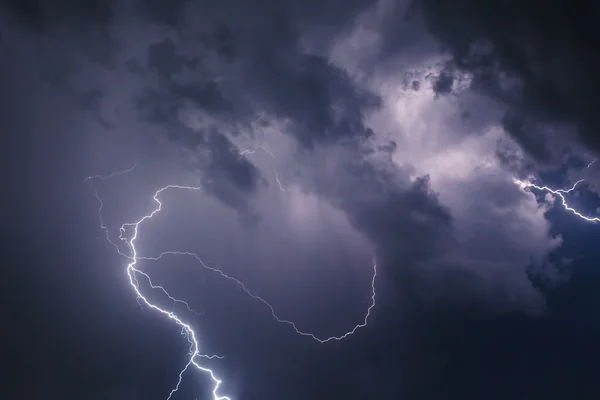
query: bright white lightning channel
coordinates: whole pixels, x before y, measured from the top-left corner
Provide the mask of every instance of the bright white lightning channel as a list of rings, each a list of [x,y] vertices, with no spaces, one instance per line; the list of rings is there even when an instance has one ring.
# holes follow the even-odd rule
[[[568,205],[564,195],[569,193],[576,189],[576,188],[580,183],[584,182],[584,179],[581,179],[574,183],[572,187],[568,189],[553,189],[546,186],[539,186],[533,183],[529,182],[524,182],[514,178],[514,182],[518,185],[523,189],[528,188],[534,188],[541,191],[545,191],[551,193],[560,197],[563,207],[568,211],[572,213],[580,218],[590,222],[600,222],[600,217],[593,217],[585,216],[580,212]],[[586,168],[590,168],[597,160],[594,160],[588,164]]]
[[[138,260],[149,260],[156,261],[168,256],[183,256],[192,257],[198,261],[202,267],[216,273],[235,284],[251,297],[268,307],[272,315],[277,322],[288,325],[299,335],[308,337],[320,343],[341,340],[353,334],[360,328],[367,326],[370,314],[376,303],[375,281],[377,276],[377,264],[373,261],[373,274],[371,282],[371,303],[367,309],[363,322],[355,326],[349,331],[341,335],[321,338],[309,332],[300,330],[293,321],[279,317],[271,304],[261,297],[247,288],[244,283],[216,268],[206,265],[196,253],[189,252],[171,251],[164,252],[155,257],[139,255],[135,246],[141,224],[149,220],[162,210],[163,204],[158,197],[167,190],[177,190],[200,191],[200,187],[180,185],[168,185],[159,189],[154,193],[153,198],[157,205],[151,212],[135,222],[121,225],[119,239],[124,242],[129,251],[123,253],[117,243],[111,240],[108,227],[104,223],[102,213],[104,204],[96,190],[92,191],[99,203],[98,214],[100,226],[105,232],[106,239],[117,251],[121,255],[129,260],[126,271],[129,283],[136,295],[138,302],[154,310],[177,324],[190,344],[189,358],[183,369],[179,372],[177,383],[168,396],[168,400],[178,391],[183,378],[183,374],[192,366],[209,376],[213,383],[212,400],[232,400],[227,396],[219,395],[219,388],[222,382],[210,368],[200,363],[199,358],[211,359],[224,357],[213,355],[208,355],[201,353],[197,335],[192,326],[176,313],[174,309],[169,311],[151,302],[142,292],[140,288],[139,277],[145,278],[152,289],[159,290],[175,304],[183,304],[189,312],[199,315],[186,302],[175,298],[162,286],[153,284],[150,276],[137,267]],[[133,171],[136,167],[137,163],[132,168],[105,176],[98,175],[85,178],[86,182],[96,179],[104,180]],[[125,236],[129,230],[133,232],[129,240]],[[260,145],[253,152],[245,151],[240,154],[254,153]],[[272,153],[265,149],[270,155],[274,157]],[[279,189],[284,190],[281,184]]]

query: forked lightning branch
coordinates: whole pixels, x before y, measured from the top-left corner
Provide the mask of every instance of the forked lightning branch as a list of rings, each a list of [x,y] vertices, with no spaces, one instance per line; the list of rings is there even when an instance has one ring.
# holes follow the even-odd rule
[[[206,360],[224,357],[213,355],[208,355],[201,351],[199,339],[192,322],[172,310],[166,309],[152,301],[144,293],[140,285],[140,279],[144,279],[151,289],[161,291],[171,302],[182,304],[191,314],[198,315],[188,303],[173,296],[162,286],[154,284],[150,276],[145,272],[141,270],[138,264],[139,260],[155,261],[168,257],[190,257],[196,260],[200,266],[214,273],[236,285],[253,299],[261,303],[269,309],[273,317],[277,322],[288,325],[299,335],[308,337],[319,343],[341,340],[355,333],[358,329],[366,326],[372,309],[375,305],[375,283],[377,275],[377,264],[373,261],[373,274],[371,282],[371,301],[362,322],[341,335],[322,338],[302,330],[292,321],[278,316],[273,306],[263,298],[247,288],[244,283],[218,269],[205,264],[198,254],[190,252],[168,251],[155,256],[139,255],[136,246],[140,231],[145,223],[161,211],[163,204],[160,199],[161,194],[168,190],[190,191],[197,192],[201,191],[200,187],[177,185],[167,185],[154,192],[153,199],[156,205],[152,211],[137,221],[121,225],[119,239],[127,250],[123,251],[117,242],[112,239],[108,227],[104,224],[103,212],[104,204],[96,189],[93,192],[99,204],[98,213],[101,228],[105,231],[106,240],[113,246],[120,255],[127,259],[126,272],[128,281],[139,302],[175,324],[181,327],[183,334],[189,343],[189,358],[183,369],[179,372],[176,384],[167,397],[168,400],[178,391],[184,375],[190,368],[194,368],[209,377],[212,383],[212,400],[231,400],[228,396],[222,395],[220,391],[221,381],[212,369],[207,366]],[[104,180],[133,171],[136,168],[136,164],[132,168],[105,176],[98,175],[89,177],[84,181]],[[275,171],[276,177],[280,190],[284,190]],[[246,151],[241,154],[253,154],[260,146],[252,151]],[[270,151],[263,149],[269,154],[274,157]]]
[[[585,215],[568,204],[567,200],[565,197],[566,194],[570,194],[572,192],[576,189],[578,185],[585,181],[581,179],[574,183],[572,187],[568,189],[553,189],[546,186],[540,186],[535,184],[531,182],[526,182],[515,179],[515,183],[523,189],[528,188],[533,188],[537,190],[545,192],[550,193],[559,197],[562,205],[566,210],[580,218],[589,222],[600,222],[600,217],[594,217]],[[588,169],[595,164],[596,160],[594,160],[588,164],[586,168]]]

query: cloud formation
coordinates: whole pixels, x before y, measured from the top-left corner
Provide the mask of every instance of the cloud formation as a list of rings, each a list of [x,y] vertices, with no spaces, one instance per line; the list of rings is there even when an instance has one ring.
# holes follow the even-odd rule
[[[284,315],[327,336],[360,318],[363,298],[369,295],[370,263],[374,255],[380,268],[379,312],[390,320],[402,319],[394,313],[396,305],[468,308],[484,313],[516,311],[539,315],[547,310],[543,289],[562,283],[570,261],[560,254],[562,242],[548,218],[554,199],[522,190],[513,179],[543,178],[559,186],[585,178],[589,189],[600,194],[599,163],[585,168],[600,152],[594,129],[598,122],[593,101],[598,88],[592,23],[579,0],[559,9],[532,0],[525,3],[428,0],[406,2],[358,0],[340,1],[138,1],[98,2],[14,2],[0,12],[2,31],[0,81],[11,95],[0,115],[20,135],[18,142],[37,169],[64,172],[73,187],[86,175],[126,168],[138,159],[138,167],[131,177],[106,187],[107,219],[116,226],[143,213],[155,188],[171,183],[201,185],[205,193],[195,198],[166,193],[169,206],[140,246],[146,251],[178,250],[196,251],[267,298]],[[566,14],[585,29],[577,33],[564,27]],[[203,295],[175,279],[170,282],[195,297]],[[344,306],[353,309],[339,317]],[[44,149],[32,151],[33,143]]]
[[[543,207],[513,184],[512,175],[531,170],[530,162],[551,164],[561,155],[559,138],[551,142],[546,126],[556,121],[578,126],[582,138],[592,116],[580,102],[564,110],[558,100],[561,87],[548,86],[540,71],[518,61],[517,41],[494,32],[492,23],[462,23],[460,18],[439,18],[443,9],[435,2],[419,2],[414,9],[407,5],[356,1],[339,8],[332,4],[265,3],[251,7],[234,1],[216,8],[202,2],[174,2],[167,5],[144,0],[136,5],[115,2],[107,13],[98,13],[79,5],[60,17],[90,21],[78,40],[61,44],[61,53],[45,53],[40,73],[46,76],[53,67],[61,71],[49,80],[72,98],[74,112],[92,113],[102,142],[118,136],[116,147],[127,141],[148,159],[160,153],[203,185],[207,192],[238,212],[246,227],[271,218],[260,192],[275,187],[273,169],[288,186],[311,192],[339,209],[376,250],[391,274],[400,269],[436,286],[430,293],[463,293],[473,290],[488,301],[543,309],[541,297],[527,279],[526,266],[532,261],[542,263],[561,241],[550,234]],[[51,8],[29,16],[27,9],[20,7],[9,11],[30,22],[13,33],[29,44],[27,29],[50,28],[51,35],[41,44],[46,50],[81,27],[74,25],[59,26]],[[239,154],[255,145],[266,145],[275,156],[271,166]],[[440,53],[436,38],[448,47],[450,54]],[[446,8],[457,15],[468,3]],[[478,20],[488,13],[475,6]],[[501,79],[506,74],[513,76],[511,86]],[[82,45],[94,49],[93,54],[82,51]],[[419,43],[419,51],[405,52]]]
[[[447,48],[451,58],[448,64],[449,71],[469,72],[473,80],[472,89],[493,98],[505,107],[506,113],[503,124],[507,131],[535,161],[542,163],[560,163],[565,151],[579,152],[583,147],[597,154],[600,149],[594,133],[597,115],[592,106],[598,89],[597,69],[598,59],[595,54],[598,43],[593,33],[597,9],[592,3],[584,1],[558,2],[546,5],[536,1],[523,2],[491,2],[484,5],[473,1],[452,2],[432,0],[415,1],[415,5],[421,10],[429,29]],[[574,141],[576,135],[580,142]]]

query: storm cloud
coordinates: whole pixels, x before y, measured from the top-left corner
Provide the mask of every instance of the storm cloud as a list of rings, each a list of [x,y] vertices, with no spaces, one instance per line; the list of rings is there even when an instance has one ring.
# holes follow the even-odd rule
[[[101,183],[107,222],[112,228],[144,214],[155,190],[167,184],[198,185],[203,191],[196,197],[165,192],[166,208],[140,246],[154,255],[166,250],[197,251],[221,269],[236,276],[274,304],[285,315],[325,335],[360,318],[360,306],[370,293],[371,259],[378,260],[380,321],[402,321],[423,308],[466,308],[486,315],[511,312],[540,316],[548,312],[547,289],[566,283],[572,261],[561,253],[563,239],[548,217],[556,205],[551,196],[541,197],[516,185],[515,180],[556,174],[561,185],[585,178],[589,189],[600,194],[599,164],[589,164],[600,153],[594,100],[600,85],[593,13],[581,11],[589,4],[577,1],[567,6],[537,2],[415,0],[403,2],[359,0],[225,2],[140,0],[101,2],[10,2],[1,9],[2,31],[0,79],[8,93],[1,117],[20,135],[15,143],[27,153],[27,168],[49,169],[62,177],[44,184],[72,191],[87,176],[135,167],[134,173]],[[207,294],[197,294],[188,282],[168,282],[213,307]],[[344,317],[330,306],[355,301]],[[168,272],[153,271],[169,281]],[[567,19],[582,29],[569,29]],[[227,325],[216,317],[215,326]]]
[[[394,6],[394,16],[406,13],[406,18],[395,21],[424,45],[421,54],[396,70],[372,65],[367,75],[361,74],[361,63],[347,47],[353,38],[375,35],[393,43],[395,30],[377,28],[377,19],[386,28],[385,4],[355,2],[344,7],[342,15],[335,6],[268,2],[250,7],[232,1],[231,8],[210,6],[201,2],[181,2],[158,6],[150,1],[136,5],[115,3],[107,16],[86,14],[85,8],[72,11],[90,23],[79,41],[108,47],[102,60],[80,52],[81,43],[61,43],[66,31],[81,29],[75,25],[54,26],[49,42],[60,42],[69,52],[43,55],[58,64],[70,53],[73,69],[64,80],[50,82],[63,88],[82,112],[92,113],[99,127],[134,144],[143,158],[157,151],[174,150],[167,158],[194,176],[210,194],[238,212],[243,221],[255,223],[270,217],[256,193],[274,185],[272,172],[240,154],[246,149],[265,144],[275,156],[275,170],[288,186],[296,185],[321,197],[346,214],[353,227],[376,249],[389,271],[404,270],[434,282],[457,269],[484,285],[505,283],[507,291],[517,291],[526,305],[539,296],[524,273],[530,256],[542,263],[558,242],[551,235],[534,198],[521,194],[510,182],[510,173],[495,156],[494,144],[501,140],[512,140],[536,161],[551,161],[546,144],[526,120],[538,114],[508,114],[489,84],[480,95],[484,64],[460,63],[465,44],[451,46],[453,59],[438,53],[426,28],[440,35],[451,27],[435,25],[438,8],[423,2],[425,24],[411,20],[408,7]],[[542,219],[524,226],[533,231],[527,236],[499,213],[523,217],[525,209]],[[485,95],[493,97],[486,116],[471,107],[481,104],[472,98]],[[37,29],[53,11],[49,9],[32,16],[30,29]],[[381,45],[381,56],[402,58],[402,48]],[[523,102],[533,102],[533,87],[524,91]],[[478,239],[504,248],[492,250],[477,244]],[[522,254],[520,258],[503,260],[495,254]],[[473,150],[479,160],[487,157],[486,166],[476,165]],[[27,41],[27,28],[15,31]],[[475,44],[479,31],[467,31]],[[16,14],[24,18],[27,10],[18,7]],[[496,202],[513,192],[511,201]],[[529,110],[525,103],[514,107]],[[318,32],[320,43],[313,41]]]

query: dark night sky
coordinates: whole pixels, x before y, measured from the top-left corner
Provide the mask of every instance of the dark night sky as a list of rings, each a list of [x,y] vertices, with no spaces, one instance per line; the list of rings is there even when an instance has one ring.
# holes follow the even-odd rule
[[[194,327],[206,352],[226,357],[208,363],[223,380],[221,393],[240,400],[265,399],[599,399],[600,369],[600,224],[585,221],[564,209],[557,198],[538,191],[523,190],[514,180],[533,180],[559,189],[585,178],[585,182],[566,199],[585,216],[600,213],[600,162],[585,167],[599,155],[597,96],[600,87],[599,7],[593,1],[359,0],[219,1],[99,0],[0,1],[0,118],[4,153],[2,317],[2,399],[166,399],[187,359],[187,345],[178,327],[138,304],[125,277],[126,260],[107,242],[99,223],[95,188],[104,203],[103,216],[113,241],[121,224],[138,220],[153,208],[152,193],[168,184],[195,185],[203,192],[173,191],[163,194],[164,210],[144,226],[136,248],[150,257],[165,251],[195,251],[209,264],[237,278],[272,304],[278,315],[321,337],[339,336],[361,322],[370,299],[371,259],[377,258],[377,301],[366,327],[342,341],[320,344],[275,321],[266,307],[190,258],[170,257],[157,262],[142,261],[139,267],[202,315],[176,309]],[[207,375],[189,370],[173,399],[212,399]],[[125,170],[136,164],[134,172],[85,183],[86,176]],[[158,296],[151,298],[169,309],[171,304]]]

